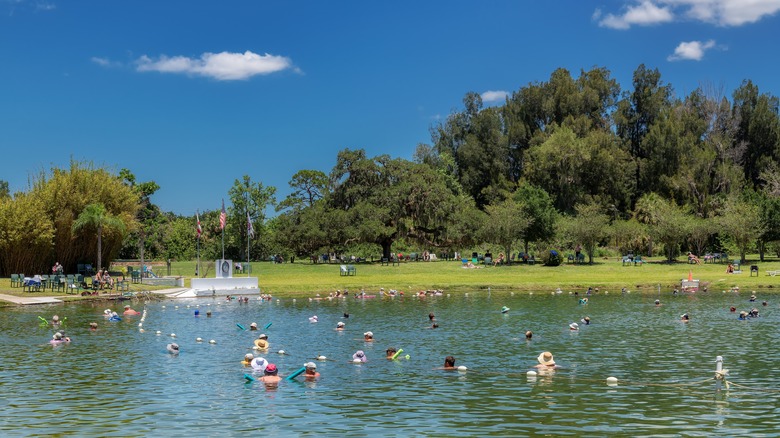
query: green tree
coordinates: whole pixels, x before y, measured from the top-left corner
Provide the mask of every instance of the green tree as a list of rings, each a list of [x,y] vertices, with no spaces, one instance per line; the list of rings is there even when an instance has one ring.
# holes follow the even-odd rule
[[[568,228],[566,231],[572,241],[581,244],[588,256],[589,260],[589,264],[593,264],[593,258],[600,242],[608,236],[609,219],[600,206],[596,204],[580,204],[576,206],[577,215],[572,220],[568,221]]]
[[[7,277],[11,274],[22,273],[35,273],[48,272],[51,265],[46,257],[52,250],[55,229],[51,218],[41,213],[46,207],[44,200],[37,196],[27,193],[18,193],[13,197],[0,197],[0,275]]]
[[[633,218],[628,220],[617,220],[612,223],[609,230],[612,238],[614,239],[616,249],[622,254],[626,254],[630,252],[640,254],[642,249],[646,248],[648,237],[647,227]]]
[[[553,204],[552,199],[544,189],[526,183],[520,185],[513,195],[513,198],[520,204],[523,215],[529,218],[527,225],[520,230],[518,237],[523,240],[525,253],[529,254],[529,244],[551,239],[554,235],[555,231],[555,224],[558,214]]]
[[[10,196],[10,190],[8,181],[0,180],[0,199],[7,198],[11,197]]]
[[[228,209],[228,222],[225,233],[230,237],[226,246],[226,251],[230,256],[239,258],[244,255],[244,259],[248,260],[247,247],[247,241],[251,246],[250,250],[257,256],[258,251],[262,251],[263,242],[266,236],[265,224],[266,220],[266,209],[275,205],[276,201],[275,196],[276,188],[271,186],[265,186],[260,182],[253,182],[248,175],[244,175],[241,180],[236,179],[229,191],[230,205]],[[255,234],[254,238],[250,238],[248,222],[251,222],[253,230]]]
[[[708,244],[712,238],[717,232],[717,225],[709,218],[703,218],[695,216],[690,220],[689,237],[689,242],[695,253],[700,255],[705,253]]]
[[[665,255],[668,262],[673,262],[680,253],[680,247],[688,238],[690,233],[692,216],[688,215],[682,208],[669,201],[661,200],[655,207],[654,216],[654,220],[648,228],[654,241],[663,245]]]
[[[522,204],[510,198],[498,204],[486,206],[486,212],[487,216],[482,225],[480,235],[483,241],[499,245],[505,252],[506,256],[506,260],[510,260],[510,256],[512,252],[512,245],[531,224],[532,220],[524,210]]]
[[[755,187],[759,185],[761,172],[765,170],[772,161],[780,158],[780,120],[778,113],[780,106],[780,98],[766,94],[761,94],[757,86],[747,79],[733,94],[733,113],[739,120],[739,126],[736,133],[735,140],[737,144],[744,145],[741,156],[746,179]]]
[[[748,251],[754,248],[758,239],[764,231],[763,225],[761,219],[761,214],[759,206],[739,199],[734,199],[726,204],[718,219],[724,238],[726,244],[735,249],[739,252],[741,264],[746,262],[746,255]]]
[[[100,203],[94,203],[86,206],[73,223],[72,228],[74,232],[87,228],[96,231],[97,241],[97,269],[102,270],[102,236],[104,228],[110,228],[123,233],[126,228],[124,222],[119,218],[108,213],[104,205]]]

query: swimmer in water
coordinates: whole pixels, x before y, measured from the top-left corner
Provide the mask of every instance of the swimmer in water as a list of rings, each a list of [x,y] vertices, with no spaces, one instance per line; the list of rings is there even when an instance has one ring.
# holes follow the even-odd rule
[[[314,362],[308,362],[304,365],[305,369],[304,374],[303,374],[306,379],[309,380],[315,379],[320,377],[320,372],[319,374],[316,370],[317,366]]]
[[[91,322],[89,325],[91,331],[96,331],[98,327],[97,323],[95,322]]]
[[[551,352],[545,351],[538,356],[537,359],[539,363],[534,367],[542,369],[552,369],[557,368],[557,366],[553,356]]]
[[[431,321],[431,322],[435,320],[435,316],[433,312],[431,312],[430,314],[429,312],[428,318],[429,316],[429,321]]]
[[[272,363],[267,365],[264,371],[264,376],[259,379],[261,381],[268,387],[273,387],[278,386],[278,384],[282,379],[278,375],[278,370],[275,364]]]
[[[367,342],[373,342],[374,340],[373,333],[370,331],[364,333],[364,341]]]
[[[455,364],[456,359],[452,356],[447,356],[444,362],[444,366],[440,369],[447,370],[452,370],[456,369]]]
[[[531,340],[533,335],[533,332],[530,330],[529,330],[525,332],[525,336],[526,340]]]
[[[386,350],[386,357],[388,360],[392,360],[397,351],[396,348],[391,347]]]
[[[257,323],[254,322],[250,324],[250,331],[254,331],[258,330],[258,328]]]
[[[249,353],[247,353],[244,358],[244,360],[240,363],[244,366],[250,366],[252,361],[254,358],[253,354]]]
[[[687,313],[683,313],[685,314],[681,315],[681,321],[685,322],[689,322],[690,318],[688,314]]]
[[[260,334],[258,338],[254,342],[255,347],[258,349],[263,350],[267,350],[269,347],[269,342],[267,341],[268,337],[266,334]]]
[[[343,331],[345,328],[345,323],[340,321],[341,322],[338,322],[336,327],[335,330],[339,331]]]

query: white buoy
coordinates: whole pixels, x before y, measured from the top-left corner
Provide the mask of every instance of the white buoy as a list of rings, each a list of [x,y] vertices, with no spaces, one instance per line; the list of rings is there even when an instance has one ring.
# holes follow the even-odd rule
[[[196,342],[202,342],[203,340],[202,338],[198,337],[197,339],[196,337]]]
[[[461,372],[465,372],[469,369],[465,366],[459,366],[457,369],[457,371]]]
[[[138,327],[142,327],[143,325],[143,324],[139,322]]]
[[[318,357],[317,355],[317,360],[323,361],[327,359],[327,357],[323,355],[319,355]]]
[[[139,330],[140,333],[144,333],[146,331],[142,328],[140,329]]]
[[[178,309],[180,307],[178,306],[174,306],[175,309]]]
[[[176,336],[176,334],[175,333],[171,333],[170,336],[170,337],[175,338]]]
[[[209,341],[210,344],[214,344],[218,343],[216,341],[212,339],[212,340]]]
[[[610,386],[617,386],[618,384],[618,379],[615,377],[608,377],[606,380],[607,385]]]
[[[161,308],[164,309],[167,307],[164,305],[162,305]]]
[[[161,331],[157,330],[159,331],[156,331],[156,335],[161,335]]]
[[[284,350],[280,350],[279,349],[278,354],[283,354],[281,355],[285,354],[285,351]]]
[[[537,376],[537,372],[533,370],[529,370],[527,373],[527,376],[530,377],[535,377]]]
[[[358,358],[354,358],[356,359],[353,359],[353,363],[362,363],[362,360]]]

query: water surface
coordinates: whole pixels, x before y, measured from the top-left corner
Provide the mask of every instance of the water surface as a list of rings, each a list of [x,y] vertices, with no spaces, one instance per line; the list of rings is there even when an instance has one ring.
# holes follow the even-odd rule
[[[245,305],[212,298],[133,304],[139,311],[146,307],[145,333],[138,332],[139,315],[112,324],[101,317],[107,303],[0,309],[0,388],[2,392],[0,430],[4,436],[55,434],[89,436],[233,436],[250,433],[370,436],[379,435],[438,436],[534,435],[711,436],[778,435],[780,386],[775,380],[780,353],[778,304],[768,294],[751,304],[747,294],[648,295],[630,294],[593,295],[585,306],[569,293],[493,294],[474,292],[424,298],[407,297],[364,299],[252,301]],[[322,377],[317,382],[285,381],[278,389],[268,389],[258,382],[247,383],[241,361],[258,333],[238,329],[236,322],[248,328],[255,321],[269,337],[272,352],[263,355],[286,376],[319,354],[330,360],[317,362]],[[63,329],[74,339],[70,345],[50,346],[53,327],[39,325],[38,315],[49,318],[54,314],[68,318]],[[537,354],[549,349],[561,368],[530,380],[526,374],[536,363]],[[729,391],[715,392],[714,359],[721,354],[733,385]],[[436,370],[448,354],[470,369],[465,373]],[[758,306],[762,317],[740,322],[728,308],[733,305],[742,311]],[[402,348],[411,358],[392,361],[384,359],[385,348]],[[364,350],[370,360],[361,366],[348,363],[355,350]],[[573,333],[567,325],[589,315],[593,323]],[[177,357],[165,353],[173,332],[182,351]],[[441,327],[429,329],[428,312],[434,313]],[[620,379],[617,388],[604,384],[608,375]],[[371,330],[376,342],[364,343],[362,333]],[[346,331],[334,331],[337,321],[346,321]],[[692,322],[682,323],[678,317],[688,311]],[[99,323],[97,332],[87,330],[91,320]],[[531,342],[524,339],[526,329],[535,332]],[[320,323],[309,323],[311,315],[318,315]],[[760,305],[763,298],[771,299],[767,308]],[[659,297],[663,306],[652,304]]]

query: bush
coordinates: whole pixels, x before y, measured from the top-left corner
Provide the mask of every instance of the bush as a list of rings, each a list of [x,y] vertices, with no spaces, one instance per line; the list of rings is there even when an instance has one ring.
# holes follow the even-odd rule
[[[554,249],[542,252],[542,261],[545,266],[557,266],[561,265],[562,261],[562,257],[560,253]]]

